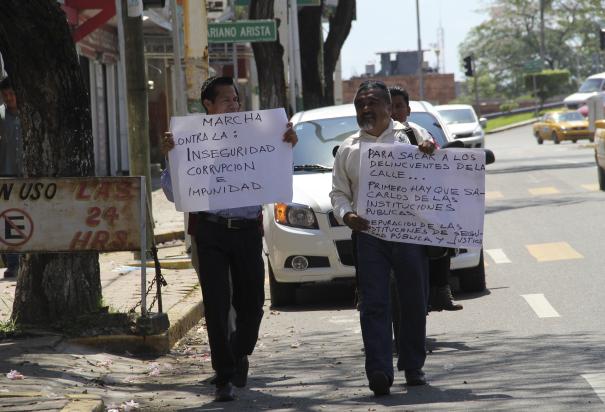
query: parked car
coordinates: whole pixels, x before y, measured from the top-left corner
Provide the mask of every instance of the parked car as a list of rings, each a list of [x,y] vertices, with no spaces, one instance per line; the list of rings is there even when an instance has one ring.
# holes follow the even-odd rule
[[[584,105],[589,97],[599,94],[601,95],[605,95],[605,72],[590,76],[583,82],[578,91],[569,96],[564,99],[564,105],[571,110],[575,110]]]
[[[335,281],[340,280],[352,281],[354,277],[353,255],[349,228],[338,223],[334,215],[329,197],[332,181],[333,152],[345,139],[358,130],[354,106],[349,104],[322,108],[296,113],[291,120],[300,140],[294,149],[293,201],[289,204],[277,203],[264,206],[264,246],[268,262],[271,301],[274,306],[284,305],[295,301],[296,288],[302,283]],[[460,278],[460,287],[466,291],[479,291],[485,289],[485,277],[482,249],[463,250],[452,260],[451,267]],[[412,101],[410,120],[426,128],[433,136],[436,142],[441,146],[452,140],[448,130],[437,111],[429,103]]]
[[[590,131],[588,121],[581,114],[576,111],[558,111],[547,113],[541,117],[537,122],[533,124],[533,134],[536,139],[538,144],[543,144],[543,140],[551,140],[558,145],[561,141],[570,140],[575,143],[580,139],[588,139],[593,142],[594,137],[594,133]]]
[[[595,146],[595,157],[597,169],[597,173],[599,186],[600,190],[605,191],[605,120],[597,120],[595,123],[596,127],[596,131],[594,136]]]
[[[460,104],[454,104],[450,105],[440,105],[435,107],[448,126],[453,138],[461,140],[465,145],[465,147],[474,148],[480,148],[484,147],[485,136],[484,131],[487,121],[485,118],[478,118],[472,106]]]

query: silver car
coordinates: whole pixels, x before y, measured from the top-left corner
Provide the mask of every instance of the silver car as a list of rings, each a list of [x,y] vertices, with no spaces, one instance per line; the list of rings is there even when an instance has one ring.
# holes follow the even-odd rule
[[[451,105],[440,105],[435,107],[446,123],[454,139],[462,141],[467,148],[484,148],[485,135],[483,129],[486,125],[487,120],[483,118],[478,118],[472,106],[460,104],[453,104]]]

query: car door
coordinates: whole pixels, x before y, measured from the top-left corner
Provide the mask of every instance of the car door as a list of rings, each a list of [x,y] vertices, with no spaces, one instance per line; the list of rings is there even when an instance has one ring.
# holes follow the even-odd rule
[[[553,130],[554,119],[552,115],[548,114],[544,116],[544,120],[540,128],[540,134],[541,138],[546,140],[551,138],[552,128]]]

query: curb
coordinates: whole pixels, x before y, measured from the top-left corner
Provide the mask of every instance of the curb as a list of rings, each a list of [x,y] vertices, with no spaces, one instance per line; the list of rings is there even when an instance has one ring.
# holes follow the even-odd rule
[[[146,336],[128,335],[102,335],[91,337],[76,338],[67,340],[69,343],[95,347],[109,352],[118,353],[123,353],[127,351],[134,354],[152,354],[159,355],[168,353],[174,344],[183,337],[196,324],[203,318],[204,313],[201,289],[197,286],[183,299],[169,309],[167,313],[170,321],[170,326],[168,330],[162,334]]]
[[[184,230],[177,230],[175,231],[174,231],[159,233],[154,234],[155,242],[157,244],[164,243],[176,240],[184,240],[185,238]]]
[[[505,126],[491,130],[488,132],[485,133],[487,134],[491,134],[516,128],[531,124],[537,122],[537,119],[531,119],[529,120]]]
[[[183,257],[181,258],[159,259],[160,267],[164,269],[173,269],[177,270],[184,269],[191,269],[193,268],[190,257]],[[127,263],[128,266],[141,267],[141,263],[138,259]],[[154,268],[155,264],[153,260],[146,260],[146,268]]]

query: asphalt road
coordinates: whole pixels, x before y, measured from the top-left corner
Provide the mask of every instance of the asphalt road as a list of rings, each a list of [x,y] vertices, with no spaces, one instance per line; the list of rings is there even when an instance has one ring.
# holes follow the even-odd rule
[[[162,374],[146,389],[154,393],[106,393],[116,400],[134,395],[148,410],[307,411],[468,411],[568,411],[605,410],[605,250],[603,243],[605,229],[604,192],[598,191],[593,149],[587,142],[536,145],[529,126],[487,136],[487,146],[494,151],[497,161],[488,167],[486,186],[486,208],[484,245],[488,290],[480,294],[462,294],[455,297],[465,306],[463,311],[431,313],[428,319],[428,347],[430,351],[425,368],[430,385],[406,388],[403,374],[398,373],[390,396],[375,398],[367,386],[358,313],[352,306],[352,289],[342,284],[307,287],[300,290],[298,304],[278,311],[270,309],[267,303],[258,345],[250,361],[250,376],[247,388],[237,390],[238,401],[225,404],[212,403],[213,387],[204,381],[212,375],[204,328],[195,327],[173,352],[157,363],[178,365],[178,372]]]

